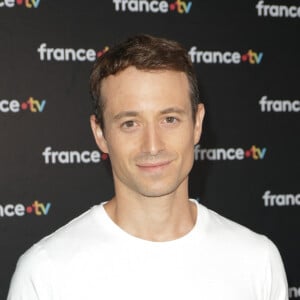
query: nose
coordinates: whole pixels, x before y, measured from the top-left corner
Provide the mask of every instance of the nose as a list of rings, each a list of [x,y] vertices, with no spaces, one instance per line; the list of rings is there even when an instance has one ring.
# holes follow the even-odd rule
[[[142,151],[149,154],[154,155],[156,155],[163,150],[164,150],[164,141],[162,135],[162,133],[159,127],[160,126],[156,126],[153,124],[146,124],[148,125],[144,128],[142,146]]]

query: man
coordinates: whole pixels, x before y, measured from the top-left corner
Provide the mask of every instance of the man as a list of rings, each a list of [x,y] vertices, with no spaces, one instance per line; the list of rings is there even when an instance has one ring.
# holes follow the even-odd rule
[[[196,77],[186,51],[176,42],[144,35],[140,35],[129,39],[111,49],[96,62],[91,75],[91,89],[95,106],[95,113],[91,118],[91,125],[96,142],[100,149],[110,157],[116,195],[110,200],[93,208],[35,245],[21,257],[12,281],[8,300],[33,299],[103,299],[107,300],[126,299],[145,299],[266,300],[287,300],[287,285],[283,265],[278,251],[270,240],[218,215],[188,197],[188,176],[193,164],[194,157],[193,146],[199,142],[205,107],[199,101]]]

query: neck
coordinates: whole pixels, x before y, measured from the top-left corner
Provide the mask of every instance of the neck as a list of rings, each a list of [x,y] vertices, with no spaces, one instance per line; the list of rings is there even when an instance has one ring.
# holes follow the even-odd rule
[[[133,197],[133,195],[124,194],[128,197],[119,197],[118,194],[104,206],[108,214],[115,223],[128,233],[139,238],[152,241],[166,241],[178,239],[188,233],[193,227],[196,221],[197,215],[197,209],[195,204],[188,200],[187,193],[180,193],[176,192],[162,197]]]

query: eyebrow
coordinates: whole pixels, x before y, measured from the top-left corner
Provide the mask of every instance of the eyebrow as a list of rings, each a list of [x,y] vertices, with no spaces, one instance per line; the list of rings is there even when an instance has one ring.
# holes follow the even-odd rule
[[[112,118],[115,120],[119,120],[125,117],[134,117],[138,115],[139,113],[136,111],[123,111],[117,114]]]
[[[185,110],[177,107],[171,107],[166,109],[165,109],[159,112],[162,114],[175,113],[181,114],[185,114],[186,113]]]
[[[141,113],[138,111],[123,111],[117,114],[113,117],[113,120],[119,120],[123,118],[130,117],[135,117],[139,115]],[[170,113],[175,113],[180,114],[182,115],[186,113],[185,110],[177,107],[171,107],[164,109],[160,111],[160,114],[163,115]]]

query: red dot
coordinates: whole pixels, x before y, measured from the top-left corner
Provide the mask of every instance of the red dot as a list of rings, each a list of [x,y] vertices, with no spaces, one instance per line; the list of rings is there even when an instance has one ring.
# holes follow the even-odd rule
[[[21,109],[24,110],[26,110],[28,106],[29,105],[25,102],[24,101],[21,105]]]
[[[33,210],[31,206],[29,206],[26,208],[26,212],[30,214],[30,212],[31,214]]]
[[[17,5],[22,5],[23,4],[23,0],[18,0],[16,1]]]
[[[252,151],[249,150],[245,151],[245,155],[246,157],[250,157],[251,156],[251,152]]]
[[[97,53],[97,57],[99,57],[103,55],[103,52],[102,51],[98,51]]]
[[[245,54],[243,55],[242,56],[242,61],[247,61],[248,57],[248,56],[249,55]]]
[[[172,9],[172,11],[175,10],[176,6],[174,3],[173,3],[169,5],[171,11]]]
[[[102,160],[106,160],[108,158],[108,154],[104,153],[101,155]]]

